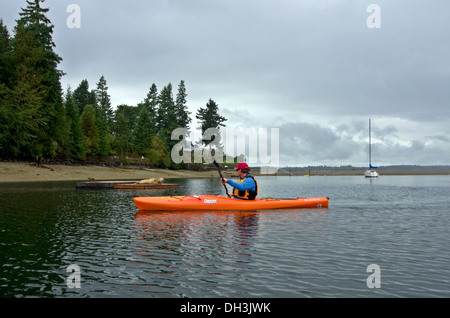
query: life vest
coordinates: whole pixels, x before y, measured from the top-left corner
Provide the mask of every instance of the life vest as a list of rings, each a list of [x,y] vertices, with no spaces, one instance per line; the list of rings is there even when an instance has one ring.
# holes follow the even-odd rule
[[[235,182],[239,183],[243,183],[246,178],[251,178],[254,180],[255,184],[256,191],[252,191],[248,190],[242,191],[235,188],[234,188],[233,192],[233,196],[240,199],[249,200],[255,200],[256,197],[258,193],[258,185],[256,181],[253,176],[252,176],[249,175],[244,178],[238,181]]]

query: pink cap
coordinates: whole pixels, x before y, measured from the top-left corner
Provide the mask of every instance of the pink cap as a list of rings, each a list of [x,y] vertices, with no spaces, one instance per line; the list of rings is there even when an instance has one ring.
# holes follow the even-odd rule
[[[246,172],[250,171],[250,169],[248,165],[244,162],[240,163],[239,163],[237,167],[233,168],[236,170],[240,169],[244,172]]]

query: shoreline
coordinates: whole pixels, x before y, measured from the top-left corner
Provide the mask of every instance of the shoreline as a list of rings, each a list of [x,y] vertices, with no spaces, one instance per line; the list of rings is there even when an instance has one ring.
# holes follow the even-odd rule
[[[218,172],[214,170],[201,171],[185,170],[153,169],[148,168],[126,167],[119,167],[84,165],[44,164],[38,167],[35,163],[27,162],[0,162],[0,183],[13,182],[31,182],[54,181],[106,181],[115,180],[119,181],[128,180],[132,181],[153,178],[162,178],[166,179],[181,178],[218,178]],[[306,169],[286,170],[278,170],[276,174],[262,176],[359,176],[363,177],[365,169],[322,169],[314,170]],[[379,169],[380,176],[386,175],[450,175],[450,169]],[[237,174],[231,169],[221,171],[225,177],[228,178]],[[261,176],[259,169],[255,169],[251,172],[255,176]]]
[[[27,162],[0,162],[0,183],[13,182],[31,182],[54,181],[107,181],[114,180],[121,181],[128,180],[132,181],[153,178],[162,178],[166,179],[177,178],[210,178],[219,176],[217,171],[196,171],[180,170],[158,169],[127,167],[116,167],[96,165],[87,165],[43,164],[38,167],[35,163]]]

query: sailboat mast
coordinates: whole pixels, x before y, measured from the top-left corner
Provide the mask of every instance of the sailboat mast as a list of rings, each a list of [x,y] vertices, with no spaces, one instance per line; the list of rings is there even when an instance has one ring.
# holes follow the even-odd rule
[[[369,118],[369,167],[371,167],[371,121]]]
[[[378,172],[374,169],[377,169],[377,167],[372,167],[371,160],[371,119],[369,119],[369,168],[365,173],[365,177],[371,178],[375,178],[379,176]]]

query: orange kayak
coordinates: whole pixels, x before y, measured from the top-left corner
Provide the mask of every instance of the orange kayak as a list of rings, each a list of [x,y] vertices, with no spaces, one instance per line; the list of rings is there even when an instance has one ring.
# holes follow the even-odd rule
[[[243,200],[211,195],[191,195],[189,196],[176,196],[154,197],[135,197],[134,202],[139,210],[165,211],[169,210],[174,211],[212,210],[236,210],[240,211],[257,210],[284,209],[313,208],[328,208],[328,198],[324,197],[312,198],[279,199],[273,198],[265,198],[253,200]]]

